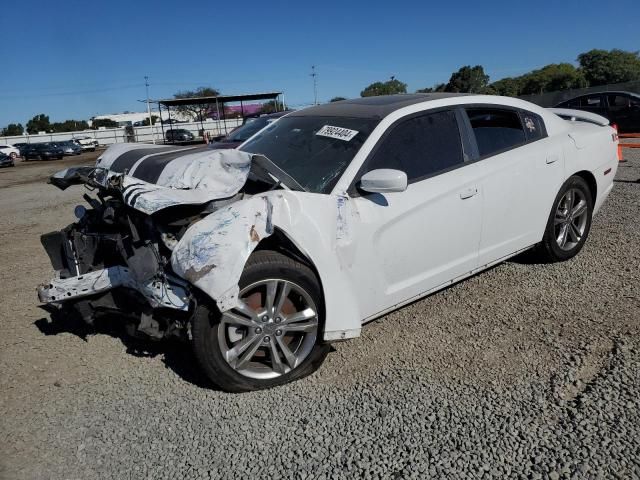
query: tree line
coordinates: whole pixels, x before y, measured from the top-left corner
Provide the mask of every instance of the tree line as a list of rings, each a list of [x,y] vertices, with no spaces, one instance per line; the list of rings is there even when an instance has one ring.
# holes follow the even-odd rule
[[[568,63],[551,64],[516,77],[508,77],[492,82],[481,65],[464,66],[452,74],[447,82],[419,89],[415,93],[446,92],[491,94],[509,96],[518,96],[543,93],[640,80],[640,53],[616,49],[608,50],[595,49],[579,54],[577,58],[578,66]],[[22,135],[25,129],[31,135],[42,131],[55,133],[89,129],[88,123],[83,120],[69,120],[51,123],[47,114],[35,115],[24,127],[19,123],[11,123],[0,131],[1,136],[13,136]],[[407,84],[391,76],[389,81],[372,83],[359,93],[363,97],[407,93]],[[210,108],[209,104],[178,106],[177,111],[195,120],[201,120]],[[220,91],[211,87],[200,87],[191,91],[181,91],[174,94],[175,99],[213,96],[218,96]],[[96,129],[100,127],[112,128],[117,127],[117,123],[109,119],[97,119],[92,122],[91,128]],[[280,102],[271,101],[264,104],[262,111],[266,113],[282,110],[283,106]],[[330,102],[344,100],[344,97],[333,97]]]
[[[578,68],[569,63],[550,64],[517,77],[508,77],[492,82],[481,65],[462,67],[451,75],[448,82],[417,90],[416,93],[444,92],[489,94],[511,96],[519,96],[531,94],[539,94],[561,90],[580,88],[640,80],[640,52],[631,52],[618,49],[606,50],[593,49],[577,56]],[[361,92],[362,97],[403,93],[407,93],[407,85],[393,77],[389,81],[372,83]],[[343,97],[336,97],[333,102]]]

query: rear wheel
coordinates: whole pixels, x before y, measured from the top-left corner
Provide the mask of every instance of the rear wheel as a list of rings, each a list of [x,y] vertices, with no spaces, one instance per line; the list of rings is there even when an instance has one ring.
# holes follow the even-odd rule
[[[560,190],[554,202],[548,221],[543,239],[537,250],[542,260],[552,262],[565,261],[577,255],[582,248],[588,237],[590,230],[593,208],[593,200],[591,192],[585,180],[578,176],[572,176],[565,183]]]
[[[212,302],[206,302],[198,307],[193,320],[193,346],[195,354],[204,372],[210,380],[225,391],[240,392],[269,388],[299,379],[313,372],[321,365],[329,351],[329,345],[322,343],[323,310],[321,288],[315,275],[309,267],[279,253],[271,251],[258,251],[251,256],[240,279],[239,305],[235,309],[221,314]]]

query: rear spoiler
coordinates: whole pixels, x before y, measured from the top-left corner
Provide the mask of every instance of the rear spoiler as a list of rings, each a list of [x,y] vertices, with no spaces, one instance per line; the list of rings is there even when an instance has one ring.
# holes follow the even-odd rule
[[[557,115],[566,120],[573,121],[581,121],[595,124],[601,126],[606,126],[610,123],[608,119],[602,116],[592,113],[579,110],[568,109],[560,108],[548,108],[549,111]]]

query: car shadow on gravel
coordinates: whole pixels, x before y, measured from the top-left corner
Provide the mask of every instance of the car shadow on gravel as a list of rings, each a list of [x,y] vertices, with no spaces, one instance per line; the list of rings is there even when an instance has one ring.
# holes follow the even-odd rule
[[[79,319],[52,315],[52,319],[44,317],[35,321],[34,324],[40,332],[47,336],[69,333],[86,341],[88,336],[97,335],[105,335],[119,339],[126,348],[126,353],[135,357],[161,357],[162,362],[182,379],[198,387],[215,390],[219,389],[211,383],[200,371],[197,365],[197,361],[188,343],[174,339],[155,341],[137,338],[133,337],[127,333],[124,323],[114,316],[103,316],[96,319],[92,326]]]

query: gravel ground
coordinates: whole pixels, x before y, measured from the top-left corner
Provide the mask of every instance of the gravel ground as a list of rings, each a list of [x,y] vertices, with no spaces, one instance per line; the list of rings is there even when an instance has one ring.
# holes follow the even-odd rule
[[[146,356],[112,330],[86,336],[49,325],[47,316],[37,308],[34,287],[51,273],[37,235],[67,224],[80,195],[78,188],[64,193],[43,185],[41,178],[61,165],[55,162],[0,171],[0,201],[3,207],[0,258],[0,281],[3,287],[0,320],[0,477],[8,479],[342,478],[640,478],[640,224],[640,150],[624,150],[628,162],[621,165],[613,193],[593,224],[591,235],[581,255],[566,263],[551,265],[531,264],[522,256],[389,315],[365,328],[360,339],[336,345],[320,371],[305,380],[269,391],[235,395],[205,388],[189,350],[178,344],[164,345]]]

